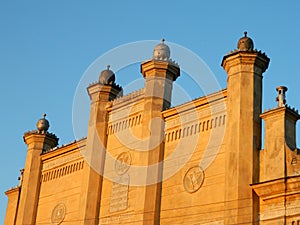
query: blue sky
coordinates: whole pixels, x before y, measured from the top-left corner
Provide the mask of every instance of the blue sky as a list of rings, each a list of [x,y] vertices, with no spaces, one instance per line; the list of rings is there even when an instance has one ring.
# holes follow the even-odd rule
[[[50,130],[60,138],[60,145],[74,140],[72,124],[72,106],[76,88],[85,71],[95,59],[114,48],[127,43],[146,40],[159,40],[163,37],[168,41],[184,46],[199,55],[215,75],[222,88],[226,87],[226,74],[220,66],[222,57],[231,50],[235,49],[238,39],[243,36],[243,32],[247,30],[250,37],[254,40],[255,48],[266,52],[272,61],[263,79],[264,85],[263,108],[270,108],[276,105],[275,99],[276,95],[275,88],[280,85],[286,85],[289,89],[287,93],[287,104],[300,109],[299,93],[300,77],[298,65],[300,65],[300,43],[299,15],[300,2],[296,0],[285,3],[281,1],[220,1],[214,0],[206,1],[86,1],[16,1],[0,1],[0,72],[1,76],[0,89],[1,108],[0,113],[1,126],[0,193],[0,221],[4,221],[5,209],[7,200],[4,191],[18,183],[19,169],[23,168],[26,155],[26,147],[22,139],[23,132],[34,129],[36,122],[46,111],[51,125]],[[117,83],[125,86],[141,76],[138,63],[117,73]],[[184,87],[190,87],[188,76],[182,76],[175,82],[182,83]],[[191,98],[199,97],[201,91],[193,89]],[[180,56],[175,59],[180,64]],[[150,58],[153,52],[148,52]],[[97,80],[98,73],[94,73]]]

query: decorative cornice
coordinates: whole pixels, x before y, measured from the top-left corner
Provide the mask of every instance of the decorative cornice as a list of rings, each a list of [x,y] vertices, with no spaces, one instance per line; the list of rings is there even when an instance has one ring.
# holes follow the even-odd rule
[[[223,89],[223,90],[210,94],[209,95],[200,97],[193,100],[173,107],[169,109],[164,110],[162,113],[163,117],[165,118],[178,114],[178,112],[182,113],[183,112],[193,109],[203,106],[211,104],[215,102],[222,101],[226,101],[225,100],[227,97],[227,89]],[[224,102],[224,106],[226,107],[225,102]]]
[[[169,73],[159,74],[156,75],[168,78],[174,81],[180,76],[180,70],[179,66],[171,61],[152,60],[150,60],[143,62],[141,65],[141,72],[146,79],[146,73],[148,73],[149,71],[156,70],[160,71],[162,70],[169,71]]]
[[[296,175],[298,176],[294,176],[267,181],[262,182],[254,184],[251,185],[253,189],[259,197],[265,200],[271,199],[278,198],[289,195],[300,194],[300,175]]]
[[[88,85],[88,88],[95,86],[100,86],[98,85],[104,86],[108,86],[113,87],[117,89],[121,89],[123,88],[119,85],[115,83],[111,84],[103,84],[98,81],[94,82],[93,82]]]
[[[298,110],[295,110],[295,108],[292,108],[287,105],[286,106],[280,107],[276,107],[272,109],[265,110],[264,113],[261,114],[260,117],[265,120],[265,119],[282,115],[284,114],[293,120],[298,121],[296,120],[300,119],[300,115],[298,114]]]
[[[21,187],[19,185],[8,189],[5,193],[5,195],[9,196],[7,195],[9,195],[20,191]]]
[[[112,100],[112,104],[114,105],[122,102],[126,102],[132,99],[136,99],[135,98],[140,96],[144,94],[145,93],[145,89],[143,88],[138,90],[137,90],[124,96],[117,97],[115,100]]]
[[[43,134],[36,130],[31,130],[33,131],[28,131],[24,133],[24,137],[26,137],[32,134],[46,135],[50,137],[55,138],[58,140],[60,139],[58,138],[57,137],[54,133],[47,132],[44,134]]]
[[[123,131],[130,128],[140,125],[142,120],[142,115],[140,112],[139,114],[131,116],[129,116],[122,120],[113,121],[108,125],[107,134],[110,135],[118,132]]]
[[[110,84],[101,84],[99,81],[88,86],[87,89],[89,95],[91,100],[93,101],[97,101],[102,99],[108,101],[115,99],[116,97],[120,95],[122,96],[123,91],[122,87],[116,84],[108,85]]]
[[[253,49],[255,50],[249,51],[242,51],[238,49],[235,49],[231,51],[226,54],[225,56],[227,56],[238,53],[242,52],[251,53],[258,53],[263,55],[267,57],[266,53],[261,51],[262,50]]]
[[[55,134],[47,132],[43,133],[40,133],[40,132],[36,130],[32,130],[32,131],[25,132],[23,138],[24,141],[27,145],[33,142],[34,141],[40,142],[44,142],[48,144],[49,144],[50,148],[53,148],[57,146],[58,144],[59,139]]]
[[[270,60],[266,55],[267,54],[260,52],[262,51],[234,51],[224,56],[221,65],[225,70],[228,74],[229,69],[233,66],[235,66],[243,64],[251,64],[256,65],[262,69],[263,73],[268,67]]]
[[[176,126],[175,128],[172,127],[165,131],[165,142],[170,142],[184,138],[190,136],[195,135],[201,132],[201,133],[209,131],[212,129],[215,129],[221,126],[225,126],[226,120],[226,114],[221,114],[208,119],[198,120],[197,123],[187,124],[180,124],[180,127]]]
[[[86,137],[85,137],[78,140],[74,140],[73,142],[61,145],[62,146],[52,148],[48,150],[43,152],[42,157],[42,161],[52,158],[53,158],[59,155],[64,154],[71,151],[76,151],[74,150],[80,149],[86,146]]]
[[[124,106],[127,107],[131,104],[133,103],[136,104],[136,103],[144,98],[144,94],[145,92],[144,88],[138,90],[128,94],[124,96],[118,97],[114,100],[108,102],[106,106],[106,110],[109,112],[113,110],[115,110],[124,107]]]
[[[78,161],[70,162],[69,162],[54,169],[52,168],[42,173],[42,182],[46,182],[49,181],[65,176],[81,170],[83,169],[84,165],[84,160],[79,160],[81,161],[76,160]]]

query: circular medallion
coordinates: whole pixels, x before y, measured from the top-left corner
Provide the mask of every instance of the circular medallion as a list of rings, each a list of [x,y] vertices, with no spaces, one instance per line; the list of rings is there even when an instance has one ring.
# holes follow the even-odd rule
[[[52,211],[51,220],[52,224],[58,225],[64,220],[66,212],[66,208],[64,204],[62,203],[58,204],[57,204]]]
[[[196,192],[202,185],[204,180],[204,171],[198,166],[193,166],[195,167],[191,167],[186,173],[183,179],[183,184],[186,191],[190,193]]]
[[[119,153],[119,157],[118,155],[116,162],[115,160],[115,170],[118,175],[122,175],[126,173],[130,167],[131,161],[131,156],[129,152],[124,152],[120,154]]]

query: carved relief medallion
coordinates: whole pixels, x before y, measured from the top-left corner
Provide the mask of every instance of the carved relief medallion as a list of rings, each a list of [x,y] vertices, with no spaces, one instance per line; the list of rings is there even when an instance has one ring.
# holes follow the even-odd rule
[[[195,167],[191,167],[186,173],[183,179],[183,184],[186,191],[190,193],[196,192],[202,185],[204,180],[204,171],[198,166],[193,166]]]
[[[115,162],[115,172],[120,176],[126,173],[130,167],[131,161],[131,156],[129,152],[124,152],[120,154],[119,155]]]
[[[66,208],[64,204],[62,203],[58,204],[57,204],[52,211],[51,220],[52,224],[58,225],[64,220],[66,212]]]

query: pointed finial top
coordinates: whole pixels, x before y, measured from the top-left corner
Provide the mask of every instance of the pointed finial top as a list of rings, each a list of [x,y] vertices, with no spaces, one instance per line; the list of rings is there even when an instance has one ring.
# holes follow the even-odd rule
[[[244,32],[244,37],[247,37],[247,31]]]
[[[110,68],[110,65],[107,65],[107,70],[111,69]]]
[[[44,120],[46,117],[46,113],[44,113],[43,116]]]
[[[163,38],[161,40],[163,44],[165,41],[165,39]]]

